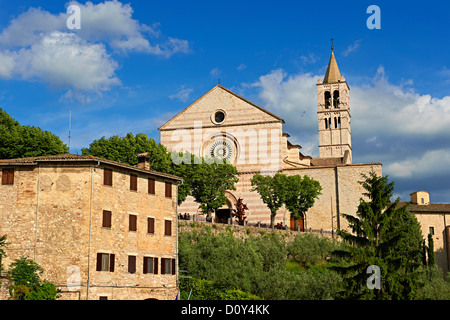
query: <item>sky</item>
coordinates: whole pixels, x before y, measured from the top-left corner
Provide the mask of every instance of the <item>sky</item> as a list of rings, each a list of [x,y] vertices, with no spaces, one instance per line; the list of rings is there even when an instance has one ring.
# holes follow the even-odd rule
[[[383,163],[383,174],[395,183],[395,197],[408,202],[412,191],[425,190],[430,192],[430,202],[450,202],[450,18],[450,1],[284,1],[156,1],[152,0],[116,1],[0,1],[0,107],[23,125],[36,126],[56,134],[68,145],[70,124],[70,153],[79,153],[93,141],[104,136],[144,133],[159,142],[159,127],[218,83],[284,119],[284,132],[289,133],[291,142],[302,146],[302,154],[318,157],[317,99],[316,84],[319,78],[323,79],[330,56],[330,39],[334,38],[334,51],[340,71],[350,86],[350,111],[352,119],[352,154],[354,163],[379,162]],[[67,9],[74,4],[80,9],[78,20],[75,12]],[[379,6],[379,16],[367,8],[372,5]],[[72,29],[78,21],[80,29]],[[379,28],[368,28],[376,23]]]

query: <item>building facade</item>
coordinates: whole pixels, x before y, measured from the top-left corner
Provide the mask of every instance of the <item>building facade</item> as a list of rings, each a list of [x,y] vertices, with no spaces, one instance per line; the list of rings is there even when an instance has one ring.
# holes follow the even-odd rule
[[[226,216],[236,208],[237,199],[241,198],[248,208],[246,214],[248,223],[270,224],[270,211],[260,198],[259,194],[252,191],[251,178],[257,173],[272,175],[278,172],[288,175],[306,175],[319,181],[322,187],[322,193],[313,206],[299,221],[299,228],[303,230],[307,229],[332,231],[337,228],[346,229],[346,221],[340,218],[341,213],[355,214],[363,189],[358,182],[364,179],[362,175],[374,171],[378,176],[382,174],[382,163],[352,163],[352,156],[350,120],[349,86],[340,73],[333,52],[324,79],[317,82],[317,106],[320,158],[315,158],[302,154],[300,145],[294,145],[289,140],[289,134],[283,131],[284,120],[278,116],[249,101],[221,85],[217,85],[160,127],[160,142],[167,147],[168,151],[188,151],[198,156],[213,156],[226,159],[242,173],[234,191],[227,191],[227,204],[217,213]],[[188,213],[192,216],[199,215],[198,205],[191,196],[179,208],[179,212]],[[283,207],[277,213],[275,223],[280,223],[291,228],[295,225],[288,211]],[[215,216],[216,221],[224,221],[224,216]]]
[[[436,264],[445,272],[450,271],[450,203],[436,203],[430,202],[430,196],[428,192],[421,190],[410,194],[411,200],[409,203],[401,202],[400,206],[408,205],[408,210],[415,215],[420,224],[423,237],[428,241],[428,234],[432,234]]]
[[[139,164],[135,167],[90,156],[72,155],[62,155],[20,159],[0,160],[0,170],[2,174],[2,183],[0,187],[0,234],[7,236],[6,258],[2,264],[7,268],[11,262],[23,256],[31,258],[44,269],[43,279],[49,280],[60,289],[61,299],[174,299],[177,292],[177,200],[177,183],[181,178],[149,170],[148,155],[140,155]]]

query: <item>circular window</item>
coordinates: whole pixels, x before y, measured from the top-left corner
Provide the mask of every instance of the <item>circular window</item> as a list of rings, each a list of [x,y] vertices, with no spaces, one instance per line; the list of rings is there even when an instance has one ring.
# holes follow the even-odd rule
[[[222,123],[225,119],[225,115],[226,116],[224,111],[220,110],[219,110],[215,112],[213,116],[214,121],[213,122],[217,124],[218,124]]]
[[[203,149],[202,154],[206,157],[210,158],[223,159],[230,163],[234,163],[237,158],[238,152],[238,148],[235,141],[229,137],[220,134],[212,137],[204,146]]]

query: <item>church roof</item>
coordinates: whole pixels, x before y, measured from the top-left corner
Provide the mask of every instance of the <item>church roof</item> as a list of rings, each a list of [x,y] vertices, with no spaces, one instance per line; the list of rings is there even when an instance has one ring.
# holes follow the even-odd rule
[[[341,76],[333,51],[332,51],[328,66],[326,72],[324,79],[323,78],[323,83],[333,83],[338,82],[341,78]]]

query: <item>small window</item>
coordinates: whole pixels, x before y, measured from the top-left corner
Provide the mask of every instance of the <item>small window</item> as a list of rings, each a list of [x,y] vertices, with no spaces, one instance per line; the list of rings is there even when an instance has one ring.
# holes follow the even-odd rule
[[[110,169],[104,168],[104,185],[111,186],[112,186],[112,170]]]
[[[434,227],[429,227],[429,233],[432,235],[434,235]]]
[[[101,296],[100,295],[99,300],[108,300],[108,297],[106,296]]]
[[[144,257],[143,262],[143,273],[146,274],[158,274],[158,258],[152,257]]]
[[[13,185],[14,183],[14,169],[2,169],[2,185]]]
[[[215,123],[219,124],[223,122],[225,119],[225,113],[222,111],[217,111],[214,115],[214,117]]]
[[[135,215],[129,215],[129,231],[137,231],[137,216]]]
[[[165,197],[170,198],[172,197],[172,183],[168,182],[166,182],[165,185]]]
[[[111,224],[112,218],[111,220],[112,215],[111,211],[103,210],[103,216],[102,223],[102,227],[107,228],[111,228]]]
[[[115,254],[101,253],[97,253],[97,266],[96,270],[99,271],[105,271],[114,272],[115,258]]]
[[[128,272],[131,273],[135,273],[136,271],[136,256],[128,256]]]
[[[331,93],[328,91],[327,90],[324,94],[325,107],[326,109],[330,109],[331,105]]]
[[[167,236],[171,236],[172,234],[172,221],[170,220],[166,220],[164,221],[165,223],[165,233],[163,233]]]
[[[155,179],[151,178],[148,178],[148,193],[151,194],[155,194]]]
[[[339,91],[337,90],[336,89],[333,93],[333,107],[335,108],[339,108],[339,102],[340,104],[339,97]]]
[[[325,125],[325,129],[328,129],[328,119],[325,118],[324,121]]]
[[[421,204],[424,204],[424,198],[421,198]]]
[[[161,258],[161,274],[170,274],[175,275],[175,264],[176,260],[175,259],[165,258]]]
[[[130,190],[135,191],[137,191],[137,175],[131,174],[130,177]]]
[[[154,229],[155,219],[151,217],[148,217],[147,220],[147,233],[152,234],[154,234]]]

